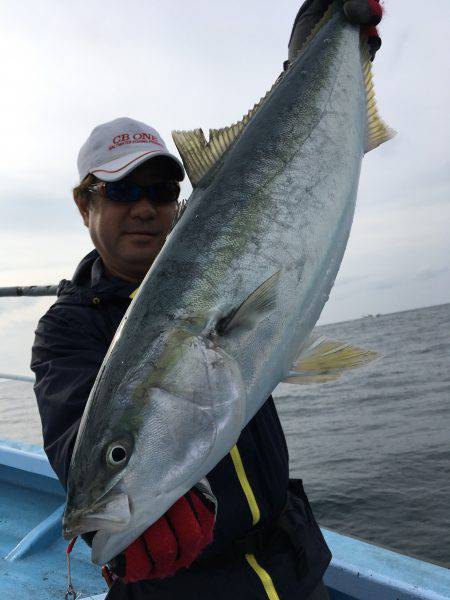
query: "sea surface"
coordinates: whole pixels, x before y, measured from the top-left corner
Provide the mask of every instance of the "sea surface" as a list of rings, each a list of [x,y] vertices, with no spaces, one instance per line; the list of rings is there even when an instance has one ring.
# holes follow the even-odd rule
[[[325,336],[377,350],[382,357],[370,366],[348,373],[338,381],[320,385],[296,386],[281,384],[274,394],[289,446],[292,476],[302,478],[320,525],[426,560],[450,567],[450,304],[411,311],[368,317],[317,328]],[[0,383],[0,438],[21,439],[29,442],[42,443],[39,418],[30,384],[9,381]]]

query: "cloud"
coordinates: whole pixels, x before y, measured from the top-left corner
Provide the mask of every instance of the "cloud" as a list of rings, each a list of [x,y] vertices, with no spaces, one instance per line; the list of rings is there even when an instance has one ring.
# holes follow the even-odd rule
[[[368,275],[358,275],[348,276],[339,276],[335,284],[335,288],[342,288],[346,287],[360,284],[368,279]]]
[[[430,266],[421,268],[418,272],[413,275],[412,279],[416,281],[429,281],[445,275],[450,276],[450,267],[447,265],[439,268],[435,268]]]
[[[55,231],[49,235],[47,231],[38,230],[28,233],[13,231],[3,232],[0,238],[0,286],[43,284],[52,284],[57,283],[63,278],[70,278],[81,258],[92,249],[92,243],[87,232],[73,233],[69,231],[60,230],[55,226]]]
[[[44,232],[53,233],[59,230],[64,230],[71,233],[83,230],[82,222],[68,190],[66,197],[54,197],[37,192],[33,194],[29,192],[25,194],[14,192],[10,189],[2,189],[2,195],[0,199],[0,223],[2,223],[2,230],[22,232]],[[17,182],[16,189],[20,189],[20,182]]]

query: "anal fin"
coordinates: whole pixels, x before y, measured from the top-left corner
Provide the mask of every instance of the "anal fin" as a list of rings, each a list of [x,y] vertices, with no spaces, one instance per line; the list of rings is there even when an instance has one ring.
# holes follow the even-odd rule
[[[366,153],[374,149],[383,143],[391,139],[396,135],[396,131],[387,126],[380,117],[377,108],[373,81],[372,66],[365,36],[362,36],[361,44],[362,44],[361,50],[363,63],[363,71],[366,96],[367,130],[367,135],[365,151]]]

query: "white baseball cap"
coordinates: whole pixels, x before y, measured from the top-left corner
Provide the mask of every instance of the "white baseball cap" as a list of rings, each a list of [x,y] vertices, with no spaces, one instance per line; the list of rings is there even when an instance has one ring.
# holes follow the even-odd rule
[[[145,161],[158,156],[167,156],[173,164],[174,172],[174,179],[180,181],[184,180],[184,169],[180,160],[169,152],[162,138],[155,129],[141,122],[128,118],[119,118],[95,127],[80,150],[77,163],[81,182],[90,172],[100,180],[110,182],[119,180]]]

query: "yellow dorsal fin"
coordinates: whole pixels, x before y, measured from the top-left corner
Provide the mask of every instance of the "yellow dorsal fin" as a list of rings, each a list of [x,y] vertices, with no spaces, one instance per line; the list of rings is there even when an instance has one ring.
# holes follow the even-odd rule
[[[377,110],[372,71],[372,65],[367,47],[367,41],[365,36],[362,36],[362,42],[363,69],[366,97],[367,127],[367,137],[365,151],[368,152],[374,149],[383,143],[393,138],[396,134],[395,130],[388,127],[380,117]]]
[[[303,346],[298,357],[292,366],[291,370],[283,380],[284,383],[304,384],[328,382],[338,378],[345,371],[364,366],[379,357],[376,352],[353,346],[349,344],[312,335]]]
[[[188,176],[193,186],[196,186],[202,178],[223,155],[239,136],[247,124],[263,103],[268,95],[277,84],[279,80],[279,78],[272,87],[259,102],[254,105],[241,120],[227,127],[209,130],[209,141],[207,141],[202,129],[197,129],[190,131],[173,131],[172,136],[183,161]]]
[[[172,136],[182,159],[189,178],[193,186],[197,185],[202,178],[221,157],[238,137],[251,119],[283,77],[283,72],[269,90],[244,116],[241,120],[227,127],[209,130],[209,142],[205,137],[201,128],[189,131],[173,131]],[[306,48],[317,33],[330,18],[335,8],[335,3],[331,4],[319,22],[315,25],[302,45],[302,51]]]
[[[282,78],[283,73],[275,82],[269,91],[244,116],[241,120],[227,127],[209,130],[209,141],[206,140],[203,130],[199,129],[184,131],[173,131],[172,136],[183,161],[187,174],[194,188],[200,181],[220,159],[242,132],[247,124],[264,103],[266,99]],[[376,106],[371,67],[366,38],[362,36],[363,67],[365,83],[368,126],[368,136],[366,144],[366,153],[394,136],[395,132],[387,126],[379,117]],[[335,8],[335,3],[332,3],[321,19],[313,28],[297,56],[306,48],[317,33],[331,17]]]

